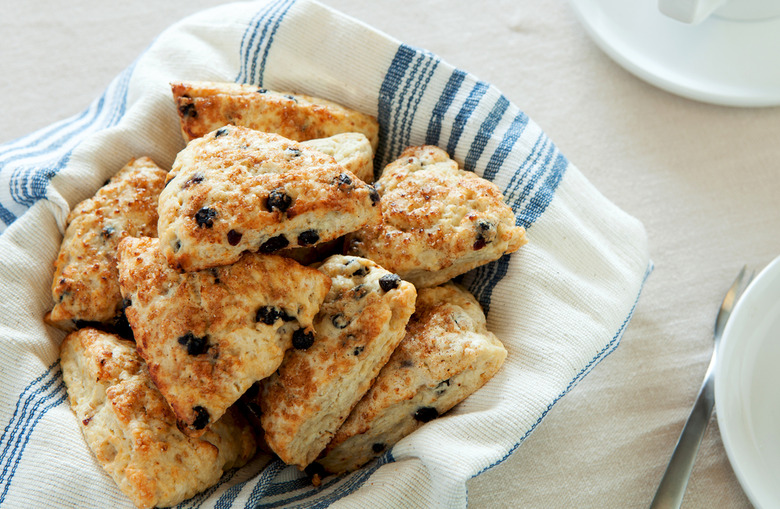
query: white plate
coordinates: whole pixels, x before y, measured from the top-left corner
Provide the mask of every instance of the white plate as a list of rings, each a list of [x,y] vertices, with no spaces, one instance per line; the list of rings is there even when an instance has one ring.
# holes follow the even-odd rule
[[[714,16],[695,26],[682,23],[662,15],[657,9],[657,0],[570,0],[583,25],[600,48],[627,70],[650,83],[675,94],[702,101],[733,106],[763,106],[780,105],[780,66],[776,65],[780,58],[780,18],[754,22],[732,21]]]
[[[734,470],[746,493],[756,507],[780,507],[780,412],[780,258],[777,258],[753,281],[735,308],[724,331],[716,374],[715,393],[718,421],[725,448]]]

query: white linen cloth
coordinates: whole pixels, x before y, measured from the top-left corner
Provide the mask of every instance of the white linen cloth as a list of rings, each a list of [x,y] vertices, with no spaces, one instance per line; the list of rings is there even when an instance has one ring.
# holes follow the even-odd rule
[[[168,83],[175,80],[227,80],[324,97],[377,116],[382,127],[376,163],[379,169],[407,146],[428,143],[444,147],[462,166],[496,182],[528,233],[529,243],[516,254],[472,272],[464,280],[487,310],[489,328],[504,341],[510,354],[501,372],[482,389],[445,416],[430,423],[396,445],[378,461],[351,475],[327,479],[316,489],[295,469],[264,457],[225,476],[220,484],[185,503],[181,507],[272,507],[291,505],[465,507],[467,480],[504,460],[538,425],[554,404],[618,345],[651,267],[643,225],[603,198],[530,118],[494,87],[426,52],[403,44],[315,2],[280,0],[222,6],[193,16],[167,30],[83,113],[0,147],[0,328],[5,347],[0,352],[0,506],[130,507],[130,503],[94,461],[68,405],[57,358],[62,333],[44,325],[41,318],[52,305],[50,291],[52,268],[69,210],[93,192],[132,157],[149,155],[165,168],[184,145]]]

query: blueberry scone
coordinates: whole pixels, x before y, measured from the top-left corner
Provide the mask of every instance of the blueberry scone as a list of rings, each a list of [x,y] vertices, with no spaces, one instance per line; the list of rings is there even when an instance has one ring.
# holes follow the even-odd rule
[[[172,506],[215,484],[226,470],[243,465],[255,452],[255,440],[251,428],[239,413],[232,409],[216,422],[199,438],[188,437],[178,429],[174,414],[152,382],[146,367],[132,342],[92,328],[84,328],[67,335],[61,346],[61,366],[71,406],[75,413],[87,443],[99,463],[137,507]]]
[[[159,200],[158,232],[163,252],[171,265],[187,272],[234,263],[245,250],[272,253],[285,248],[306,247],[335,239],[380,218],[379,196],[373,187],[363,182],[339,164],[330,156],[277,135],[234,126],[226,126],[193,141],[177,156]]]
[[[407,326],[405,337],[377,377],[373,386],[354,408],[348,418],[328,445],[324,455],[318,462],[327,471],[334,473],[354,470],[391,447],[402,438],[423,424],[441,415],[485,384],[499,369],[507,354],[503,345],[486,327],[484,315],[479,304],[469,292],[451,282],[442,286],[419,289],[415,312]]]
[[[364,182],[373,182],[374,178],[373,171],[373,153],[366,137],[359,133],[344,133],[325,138],[301,142],[301,145],[309,147],[334,157],[337,163],[353,173]],[[333,254],[341,253],[343,242],[343,238],[327,242],[323,242],[311,247],[301,247],[281,250],[278,254],[292,258],[305,265],[321,261]]]
[[[292,260],[274,255],[247,254],[233,265],[196,272],[179,273],[167,264],[159,249],[158,240],[127,238],[120,243],[118,254],[119,278],[123,297],[127,300],[126,315],[134,334],[139,352],[147,363],[152,379],[174,411],[184,432],[196,437],[222,415],[255,382],[272,374],[283,360],[285,351],[295,342],[312,334],[312,322],[330,288],[330,278],[315,269],[302,266]]]
[[[324,138],[320,138],[302,142],[300,144],[331,156],[342,166],[353,173],[362,181],[369,183],[374,182],[373,163],[373,151],[368,139],[362,133],[343,133]]]
[[[378,123],[374,117],[349,109],[328,100],[304,95],[273,91],[251,85],[216,82],[179,82],[171,84],[173,96],[179,113],[184,140],[188,142],[227,124],[238,125],[261,131],[275,133],[296,141],[302,141],[326,137],[345,132],[358,132],[364,134],[369,140],[374,151],[378,143]]]
[[[359,231],[349,235],[346,241],[346,253],[369,258],[414,284],[419,288],[439,285],[456,276],[515,251],[526,243],[525,229],[518,226],[512,209],[504,203],[502,195],[497,186],[471,172],[459,169],[457,163],[449,158],[446,152],[434,146],[408,147],[398,159],[387,166],[375,185],[382,201],[382,221],[370,223]]]
[[[262,382],[260,396],[261,420],[267,444],[284,462],[304,468],[317,457],[366,391],[379,371],[403,337],[406,324],[414,309],[416,291],[412,285],[367,259],[337,255],[327,259],[318,269],[332,278],[332,286],[314,322],[314,334],[296,339],[277,373]]]
[[[46,317],[46,322],[68,331],[89,322],[119,325],[123,321],[122,304],[116,266],[116,249],[120,240],[127,236],[148,236],[153,237],[157,235],[157,201],[164,184],[167,172],[159,167],[147,156],[129,162],[92,197],[81,202],[69,214],[65,233],[55,265],[52,287],[52,294],[55,304]]]

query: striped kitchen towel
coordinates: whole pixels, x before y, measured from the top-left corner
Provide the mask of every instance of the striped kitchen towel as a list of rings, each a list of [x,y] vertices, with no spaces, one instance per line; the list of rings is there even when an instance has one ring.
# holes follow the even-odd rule
[[[227,473],[218,485],[184,503],[180,507],[242,508],[295,506],[378,507],[466,507],[466,481],[506,459],[541,422],[552,406],[619,344],[651,266],[644,227],[599,194],[530,118],[494,87],[424,51],[404,45],[356,21],[309,0],[276,0],[226,5],[192,16],[168,29],[81,114],[0,147],[0,340],[0,507],[132,507],[92,458],[68,404],[56,352],[64,334],[45,325],[42,318],[52,305],[50,290],[53,266],[69,210],[90,195],[131,158],[148,155],[165,168],[184,146],[168,82],[179,80],[233,81],[324,97],[377,116],[381,126],[376,168],[380,169],[409,145],[434,144],[446,149],[462,166],[497,183],[528,233],[529,244],[516,253],[469,273],[463,280],[486,308],[489,328],[505,343],[510,355],[497,377],[446,416],[427,424],[363,469],[349,475],[327,478],[316,488],[298,471],[271,457],[259,457],[244,468]]]

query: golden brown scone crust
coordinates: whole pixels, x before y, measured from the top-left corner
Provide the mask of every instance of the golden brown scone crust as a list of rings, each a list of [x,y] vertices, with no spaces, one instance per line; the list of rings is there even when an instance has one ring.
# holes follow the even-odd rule
[[[172,408],[180,422],[180,427],[189,435],[196,436],[217,419],[256,381],[267,377],[278,367],[291,343],[292,334],[299,328],[310,330],[312,322],[330,287],[330,278],[315,269],[304,267],[289,259],[273,255],[248,254],[231,266],[181,274],[168,266],[159,249],[158,239],[128,238],[120,243],[118,254],[120,284],[124,298],[131,301],[125,312],[133,330],[139,352],[148,365],[152,379]]]
[[[374,117],[344,107],[331,101],[305,95],[271,91],[251,85],[215,82],[177,82],[171,84],[173,96],[178,109],[184,139],[188,142],[227,124],[238,125],[261,131],[275,133],[296,141],[302,141],[326,137],[345,132],[358,132],[364,134],[370,141],[374,151],[378,143],[378,123]]]
[[[446,152],[435,146],[408,147],[397,160],[387,166],[375,185],[382,202],[382,222],[369,223],[364,228],[346,237],[346,253],[369,258],[414,284],[419,288],[441,284],[458,275],[515,251],[526,243],[525,230],[515,224],[515,216],[510,207],[504,203],[500,190],[492,183],[471,172],[458,169],[457,163],[449,158]]]
[[[283,248],[306,247],[335,239],[380,217],[379,196],[373,188],[336,163],[332,157],[277,135],[234,126],[227,126],[191,142],[176,158],[165,188],[160,195],[158,231],[163,251],[170,264],[187,272],[234,263],[244,251],[275,252]]]
[[[55,305],[46,318],[47,322],[62,329],[71,330],[75,328],[75,322],[92,322],[113,323],[121,313],[121,299],[116,266],[116,248],[121,239],[128,236],[146,236],[155,237],[157,233],[157,201],[164,184],[167,172],[159,167],[147,156],[131,161],[92,197],[81,202],[72,210],[67,219],[68,224],[55,266],[52,288],[52,294]]]
[[[377,377],[373,386],[355,407],[326,449],[324,457],[317,461],[328,471],[336,473],[353,470],[379,455],[424,423],[442,414],[485,384],[499,369],[508,353],[500,342],[486,327],[484,315],[479,304],[468,291],[452,283],[419,290],[415,312],[407,326],[405,337]]]
[[[99,463],[137,507],[172,506],[215,484],[226,470],[244,465],[255,452],[255,441],[251,429],[239,413],[232,410],[215,423],[199,438],[186,437],[177,427],[175,416],[151,380],[145,365],[132,342],[92,328],[84,328],[67,335],[61,346],[61,365],[70,401],[87,443]]]
[[[262,412],[261,420],[267,444],[287,463],[305,467],[316,458],[348,415],[351,409],[368,389],[372,381],[403,337],[406,323],[413,312],[416,295],[415,287],[366,259],[336,255],[328,259],[318,268],[332,279],[333,284],[314,322],[315,334],[308,342],[288,351],[279,371],[261,383],[260,404]]]
[[[374,182],[373,151],[368,139],[362,133],[343,133],[326,138],[322,138],[301,142],[300,144],[334,157],[337,163],[353,173],[361,180],[367,183]]]
[[[373,182],[373,153],[369,142],[365,136],[359,133],[343,133],[326,138],[310,140],[300,144],[332,156],[333,156],[337,163],[353,173],[361,180],[368,183]],[[304,265],[322,261],[329,256],[333,254],[341,253],[343,245],[343,237],[331,241],[319,243],[311,247],[301,247],[281,250],[278,254],[292,258]]]

